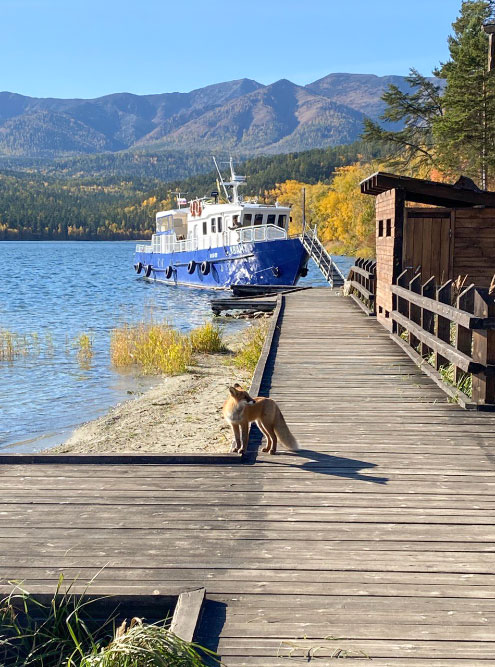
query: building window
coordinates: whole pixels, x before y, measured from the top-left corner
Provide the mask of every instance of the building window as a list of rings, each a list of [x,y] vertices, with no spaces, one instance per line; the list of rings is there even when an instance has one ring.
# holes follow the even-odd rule
[[[383,237],[384,233],[384,222],[383,220],[379,220],[378,223],[378,235],[379,237]]]
[[[214,233],[216,232],[216,218],[212,218],[211,221],[211,232]]]
[[[222,232],[223,228],[223,221],[222,217],[218,217],[217,220],[217,230],[220,234]]]
[[[243,226],[250,226],[251,224],[252,218],[252,214],[244,214],[243,219]]]
[[[391,219],[387,219],[386,222],[386,236],[391,236]]]
[[[207,233],[207,221],[203,221],[203,235],[206,235]]]
[[[286,223],[286,215],[284,214],[282,214],[278,216],[278,226],[284,228]]]
[[[257,213],[259,214],[255,214],[254,223],[254,225],[262,225],[263,219],[263,214]]]
[[[275,225],[276,215],[274,214],[268,214],[267,219],[267,224],[270,225]]]

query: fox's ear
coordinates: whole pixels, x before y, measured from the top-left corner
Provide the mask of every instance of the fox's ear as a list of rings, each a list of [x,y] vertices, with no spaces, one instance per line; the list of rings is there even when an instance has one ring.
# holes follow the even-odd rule
[[[236,397],[236,395],[237,393],[235,388],[233,387],[229,387],[229,394],[230,392],[231,396]]]

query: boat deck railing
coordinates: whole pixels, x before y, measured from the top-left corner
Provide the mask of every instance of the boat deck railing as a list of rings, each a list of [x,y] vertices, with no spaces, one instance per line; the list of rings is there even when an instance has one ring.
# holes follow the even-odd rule
[[[245,227],[239,230],[239,238],[240,242],[265,241],[287,239],[287,233],[285,229],[274,225],[262,225],[258,226]]]
[[[249,242],[256,242],[278,240],[282,240],[287,238],[287,234],[286,230],[275,225],[263,225],[259,226],[252,226],[222,232],[221,244],[225,246]],[[193,238],[172,242],[171,237],[167,236],[154,235],[151,244],[136,244],[136,252],[149,253],[177,253],[194,251],[199,249],[198,238]]]

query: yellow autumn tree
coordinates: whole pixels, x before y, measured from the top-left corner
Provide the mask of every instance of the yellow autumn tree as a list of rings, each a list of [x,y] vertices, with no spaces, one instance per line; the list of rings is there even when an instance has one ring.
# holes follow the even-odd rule
[[[375,227],[374,198],[367,195],[362,195],[360,191],[360,182],[378,169],[375,165],[357,163],[349,166],[337,168],[331,185],[326,195],[319,200],[318,205],[319,233],[327,248],[335,254],[346,254],[365,257],[373,257],[375,253]]]
[[[302,228],[302,207],[303,187],[306,191],[306,224],[319,226],[319,203],[329,191],[331,185],[319,183],[314,185],[308,184],[294,180],[289,180],[281,184],[277,184],[276,188],[267,192],[265,199],[269,201],[277,201],[282,205],[287,206],[291,206],[291,222],[288,230],[292,234],[300,233]]]

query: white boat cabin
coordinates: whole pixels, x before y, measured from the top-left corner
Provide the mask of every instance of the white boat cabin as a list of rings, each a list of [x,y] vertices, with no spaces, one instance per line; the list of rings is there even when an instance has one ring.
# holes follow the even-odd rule
[[[138,246],[137,251],[159,253],[182,252],[236,245],[241,243],[287,239],[291,208],[277,205],[267,205],[243,202],[226,204],[212,203],[194,199],[187,207],[158,212],[156,216],[156,232],[152,237],[151,246]]]

